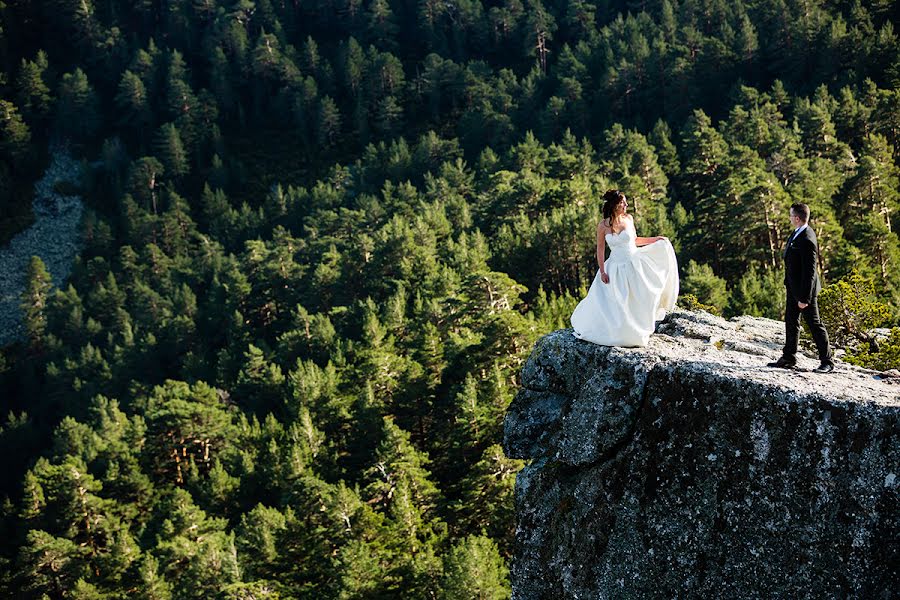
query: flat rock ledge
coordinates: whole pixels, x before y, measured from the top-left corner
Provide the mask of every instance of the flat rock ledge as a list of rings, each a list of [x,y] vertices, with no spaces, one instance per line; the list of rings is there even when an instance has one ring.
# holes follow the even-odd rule
[[[675,311],[661,323],[647,348],[604,347],[576,339],[569,328],[540,338],[522,371],[522,385],[505,418],[504,449],[510,457],[532,459],[516,479],[516,547],[511,569],[512,599],[691,598],[898,598],[900,586],[900,387],[874,372],[840,363],[832,374],[785,371],[764,366],[781,354],[783,323],[749,316],[726,320],[701,312]],[[818,363],[813,353],[800,358],[801,365],[814,368]]]

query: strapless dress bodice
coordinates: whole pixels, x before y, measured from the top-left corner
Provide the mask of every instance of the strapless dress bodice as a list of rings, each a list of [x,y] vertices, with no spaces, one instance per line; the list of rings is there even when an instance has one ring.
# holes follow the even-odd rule
[[[616,256],[628,257],[637,251],[636,240],[636,232],[632,224],[628,223],[623,230],[617,233],[606,233],[605,236],[606,243],[609,247],[611,252],[610,259]]]

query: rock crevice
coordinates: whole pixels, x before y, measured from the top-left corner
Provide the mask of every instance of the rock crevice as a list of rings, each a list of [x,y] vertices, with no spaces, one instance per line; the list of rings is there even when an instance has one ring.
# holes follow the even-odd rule
[[[540,339],[522,371],[522,387],[507,412],[503,445],[509,456],[531,459],[516,481],[517,544],[512,566],[513,598],[832,597],[890,598],[900,587],[898,476],[900,468],[900,386],[890,385],[862,369],[841,365],[834,374],[796,373],[766,368],[764,362],[776,358],[783,343],[783,323],[745,317],[728,321],[702,313],[675,312],[660,327],[647,348],[608,348],[578,340],[566,329]],[[800,360],[816,365],[811,356]]]

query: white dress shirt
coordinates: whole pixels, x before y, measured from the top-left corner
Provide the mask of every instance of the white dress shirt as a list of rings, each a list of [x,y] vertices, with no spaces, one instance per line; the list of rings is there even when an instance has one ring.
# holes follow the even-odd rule
[[[789,242],[792,242],[798,235],[798,234],[808,227],[808,223],[801,225],[800,227],[795,230],[790,239]]]

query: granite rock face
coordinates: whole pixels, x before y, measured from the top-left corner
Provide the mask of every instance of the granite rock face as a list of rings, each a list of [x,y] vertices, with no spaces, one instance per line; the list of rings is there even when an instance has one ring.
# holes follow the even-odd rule
[[[660,325],[647,348],[602,347],[574,338],[570,330],[559,330],[539,340],[522,372],[522,386],[506,415],[504,445],[508,456],[533,460],[516,477],[516,550],[511,571],[513,598],[896,598],[900,593],[900,387],[875,373],[840,363],[831,375],[769,369],[765,363],[778,357],[783,340],[783,323],[746,316],[729,321],[700,312],[674,312]],[[799,358],[802,366],[815,367],[818,363],[811,355]]]

